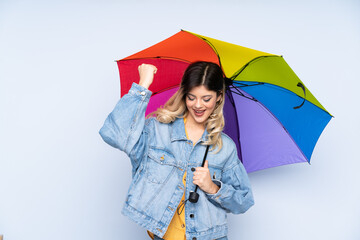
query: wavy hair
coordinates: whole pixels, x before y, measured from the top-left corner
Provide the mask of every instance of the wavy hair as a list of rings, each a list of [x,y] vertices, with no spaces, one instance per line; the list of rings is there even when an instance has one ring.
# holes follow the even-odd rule
[[[216,102],[215,108],[206,121],[205,126],[208,132],[206,141],[201,144],[206,145],[211,145],[211,150],[217,149],[216,153],[221,150],[222,144],[221,133],[225,125],[223,113],[223,108],[225,100],[225,83],[223,71],[217,64],[210,62],[198,61],[190,64],[185,71],[181,81],[180,87],[176,93],[162,106],[147,116],[148,117],[154,116],[159,122],[166,123],[172,122],[177,118],[185,118],[189,113],[186,104],[186,95],[194,88],[202,85],[206,87],[208,90],[216,92],[217,96],[221,96],[220,100]]]

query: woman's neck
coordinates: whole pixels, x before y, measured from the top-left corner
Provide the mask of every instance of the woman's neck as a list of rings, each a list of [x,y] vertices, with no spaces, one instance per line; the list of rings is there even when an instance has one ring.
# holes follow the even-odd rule
[[[191,116],[189,113],[186,117],[186,127],[193,130],[196,129],[203,131],[205,130],[205,125],[201,123],[197,123]]]
[[[188,116],[186,119],[185,124],[185,130],[187,134],[187,136],[194,144],[200,139],[204,132],[205,128],[204,124],[199,124],[195,122],[192,118]]]

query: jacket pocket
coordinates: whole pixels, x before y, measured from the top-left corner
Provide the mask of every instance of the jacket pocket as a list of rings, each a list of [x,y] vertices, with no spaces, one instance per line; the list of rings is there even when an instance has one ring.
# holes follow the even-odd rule
[[[212,166],[213,165],[209,165],[209,169],[210,175],[212,180],[216,179],[217,180],[221,180],[221,176],[222,170],[220,168]]]
[[[175,170],[178,166],[177,162],[174,156],[170,153],[169,152],[159,148],[150,147],[148,152],[148,156],[146,165],[145,174],[147,180],[153,183],[161,184],[165,182]]]

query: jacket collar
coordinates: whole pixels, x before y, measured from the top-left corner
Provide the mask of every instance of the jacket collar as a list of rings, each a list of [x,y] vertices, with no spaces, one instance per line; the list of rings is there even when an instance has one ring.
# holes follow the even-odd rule
[[[185,130],[184,119],[182,118],[176,118],[172,124],[171,135],[171,141],[188,140],[186,136]],[[208,134],[206,127],[205,130],[202,136],[199,140],[200,141],[205,142]]]

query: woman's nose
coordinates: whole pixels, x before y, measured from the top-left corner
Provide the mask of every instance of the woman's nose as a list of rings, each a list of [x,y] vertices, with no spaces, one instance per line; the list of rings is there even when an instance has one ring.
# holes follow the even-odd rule
[[[196,108],[200,108],[201,106],[201,100],[199,99],[197,100],[196,101],[195,106]]]

